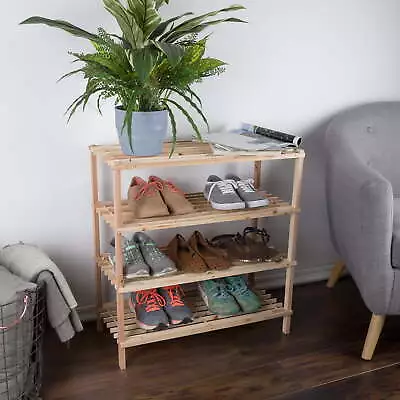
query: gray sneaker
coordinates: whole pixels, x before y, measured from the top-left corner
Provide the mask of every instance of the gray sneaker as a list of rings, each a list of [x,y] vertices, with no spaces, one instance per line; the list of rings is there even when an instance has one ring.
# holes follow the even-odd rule
[[[124,269],[124,275],[126,279],[130,279],[145,278],[150,276],[150,270],[144,259],[139,246],[133,239],[129,240],[125,237],[123,240],[123,247]],[[115,250],[115,239],[111,243]],[[112,259],[113,264],[115,267],[115,255]]]
[[[166,304],[164,299],[157,291],[157,289],[150,289],[152,290],[139,291],[135,293],[131,293],[129,300],[129,307],[131,311],[135,313],[138,326],[145,330],[154,330],[160,328],[165,328],[169,326],[168,318],[163,308]]]
[[[245,202],[248,208],[253,208],[267,206],[269,203],[269,201],[262,192],[258,191],[254,186],[254,181],[251,179],[246,180],[242,180],[237,176],[229,173],[226,177],[227,180],[234,181],[236,182],[236,190],[241,199]]]
[[[179,285],[174,285],[176,286],[172,286],[161,288],[158,290],[160,294],[164,299],[166,303],[164,309],[168,316],[169,320],[172,325],[177,325],[183,323],[189,323],[193,321],[193,316],[191,311],[188,306],[186,306],[182,299],[183,291]]]
[[[213,208],[219,210],[229,210],[242,209],[246,207],[245,202],[240,198],[235,189],[236,182],[232,180],[227,180],[223,181],[222,179],[215,175],[211,175],[208,179],[204,191],[204,196],[210,203]]]
[[[159,249],[154,241],[147,235],[141,232],[135,234],[133,239],[140,247],[141,252],[147,264],[150,268],[153,276],[162,276],[178,272],[174,262]]]

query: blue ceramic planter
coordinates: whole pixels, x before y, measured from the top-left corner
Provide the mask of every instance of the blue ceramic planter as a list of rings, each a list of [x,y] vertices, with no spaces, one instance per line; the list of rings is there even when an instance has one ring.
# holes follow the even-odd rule
[[[126,125],[123,129],[126,112],[122,109],[116,106],[115,111],[116,126],[122,151],[125,155],[136,156],[153,156],[161,154],[163,150],[163,144],[167,135],[168,127],[168,111],[143,112],[134,112],[132,118],[132,147],[131,147],[128,135],[128,128]]]

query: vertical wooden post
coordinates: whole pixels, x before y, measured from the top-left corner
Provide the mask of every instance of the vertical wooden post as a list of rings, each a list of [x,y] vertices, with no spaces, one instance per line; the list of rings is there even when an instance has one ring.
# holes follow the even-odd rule
[[[97,156],[91,151],[91,171],[92,193],[92,207],[93,229],[95,264],[96,293],[96,302],[97,324],[97,329],[99,332],[103,330],[103,325],[101,320],[100,313],[103,307],[102,278],[102,273],[101,269],[98,264],[98,259],[99,261],[101,253],[100,242],[100,234],[99,217],[96,211],[99,200],[98,179],[98,169]]]
[[[260,161],[255,161],[254,164],[254,172],[253,176],[254,182],[254,188],[259,189],[261,185],[261,174],[262,162]],[[254,288],[256,283],[256,277],[254,273],[252,273],[248,275],[248,279],[249,285],[250,287]],[[259,223],[259,219],[254,219],[252,222],[253,227],[257,228]]]
[[[301,195],[304,160],[304,155],[295,160],[293,185],[292,206],[295,211],[299,208]],[[290,221],[288,251],[288,261],[291,263],[295,261],[296,257],[297,238],[298,234],[299,214],[298,212],[294,212],[291,216]],[[291,311],[292,309],[293,292],[294,270],[294,266],[289,266],[286,271],[285,294],[284,304],[285,310]],[[284,317],[283,322],[283,327],[282,329],[284,334],[289,334],[291,327],[291,316],[289,315]]]
[[[124,295],[119,290],[124,285],[123,262],[123,253],[122,255],[123,238],[119,230],[122,224],[122,210],[121,187],[121,171],[116,168],[113,172],[114,196],[114,228],[116,237],[115,238],[115,258],[116,270],[115,274],[116,288],[117,315],[118,329],[118,352],[119,366],[121,370],[126,370],[126,350],[124,346],[125,338],[125,308]]]

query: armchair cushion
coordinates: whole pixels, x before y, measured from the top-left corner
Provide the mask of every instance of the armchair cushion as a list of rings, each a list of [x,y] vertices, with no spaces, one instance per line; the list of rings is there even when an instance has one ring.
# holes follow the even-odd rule
[[[394,198],[393,207],[393,227],[392,250],[392,264],[393,268],[397,268],[400,269],[400,198]]]

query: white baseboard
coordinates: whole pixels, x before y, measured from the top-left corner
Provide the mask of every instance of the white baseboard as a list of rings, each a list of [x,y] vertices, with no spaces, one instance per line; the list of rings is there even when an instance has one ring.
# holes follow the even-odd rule
[[[331,264],[322,266],[306,267],[299,267],[295,273],[295,285],[298,285],[323,281],[328,280],[333,265]],[[285,270],[275,270],[273,271],[269,271],[258,275],[257,284],[265,288],[274,289],[283,287],[285,283]],[[87,306],[83,307],[79,307],[78,310],[79,315],[82,321],[92,321],[96,319],[95,306]]]

